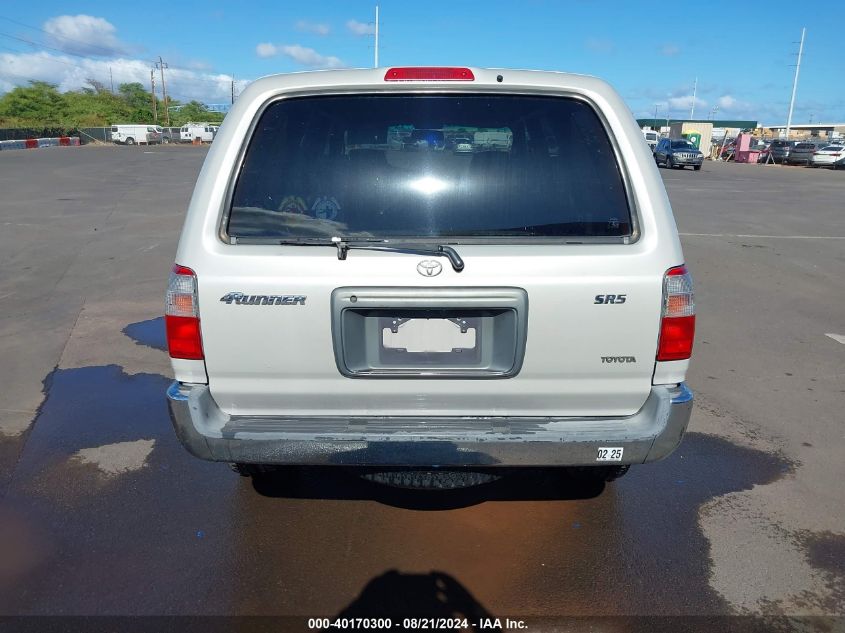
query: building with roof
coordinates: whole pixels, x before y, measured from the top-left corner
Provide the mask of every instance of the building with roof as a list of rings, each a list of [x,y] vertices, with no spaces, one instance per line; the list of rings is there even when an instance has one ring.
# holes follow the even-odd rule
[[[711,137],[713,141],[720,140],[726,137],[732,138],[745,131],[752,131],[758,129],[758,120],[728,120],[653,118],[636,119],[639,127],[653,129],[658,131],[665,136],[676,135],[682,132],[697,131],[703,132],[706,128],[708,143]]]
[[[832,139],[840,139],[845,138],[845,123],[809,123],[805,124],[792,124],[790,127],[790,138],[795,139],[809,138]],[[786,124],[781,125],[770,125],[762,126],[764,136],[769,136],[783,138],[786,132]]]
[[[672,118],[667,119],[668,118],[649,118],[637,119],[638,124],[641,128],[646,127],[657,129],[665,127],[671,127],[672,124],[682,123],[699,123],[712,124],[714,128],[738,129],[739,131],[748,130],[755,130],[758,126],[758,121],[754,120],[723,120]]]

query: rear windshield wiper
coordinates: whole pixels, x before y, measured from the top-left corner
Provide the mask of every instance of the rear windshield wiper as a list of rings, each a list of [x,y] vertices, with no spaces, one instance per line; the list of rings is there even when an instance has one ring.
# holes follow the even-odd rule
[[[454,270],[460,273],[464,268],[464,262],[455,249],[450,246],[440,244],[431,246],[421,245],[414,245],[388,244],[383,242],[375,244],[370,240],[345,240],[339,237],[332,237],[330,241],[337,246],[338,260],[345,260],[350,249],[357,249],[436,256],[448,258]]]

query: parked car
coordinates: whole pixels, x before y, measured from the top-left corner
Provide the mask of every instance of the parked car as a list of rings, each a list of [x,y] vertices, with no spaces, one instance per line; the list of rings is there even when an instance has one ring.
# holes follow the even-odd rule
[[[654,152],[655,149],[659,140],[659,136],[658,132],[645,128],[643,128],[642,131],[643,136],[651,151]]]
[[[183,142],[193,142],[197,140],[203,143],[211,143],[214,139],[216,132],[216,127],[205,123],[190,123],[190,122],[181,127],[180,132],[180,140]]]
[[[132,145],[139,144],[158,144],[162,142],[162,128],[158,126],[143,124],[117,124],[111,126],[111,141],[118,144]]]
[[[654,160],[659,167],[662,164],[669,168],[692,166],[696,171],[701,169],[704,158],[704,154],[692,143],[684,139],[661,139],[656,146],[654,153]]]
[[[180,127],[166,127],[162,129],[162,143],[166,144],[173,143],[177,143],[181,142],[180,131]]]
[[[455,137],[453,144],[454,150],[452,150],[456,153],[471,153],[473,150],[473,142],[471,138],[465,137]]]
[[[812,155],[811,162],[811,166],[816,167],[822,166],[835,167],[837,162],[845,155],[845,145],[827,145],[819,149]]]
[[[424,487],[466,479],[466,470],[522,466],[577,468],[580,475],[601,482],[624,474],[629,466],[661,459],[675,450],[688,424],[693,397],[685,382],[696,327],[693,288],[665,190],[627,103],[605,81],[573,74],[468,68],[395,68],[330,71],[266,77],[252,82],[235,102],[206,158],[191,199],[166,294],[166,333],[175,378],[166,395],[178,439],[198,458],[232,463],[241,474],[255,474],[272,465],[320,464],[368,468],[384,481]],[[486,147],[456,161],[454,152],[442,150],[444,129],[473,128]],[[396,130],[408,131],[415,144],[386,142]]]
[[[826,144],[814,141],[803,141],[795,144],[784,161],[785,164],[797,164],[810,165],[814,153]]]
[[[781,139],[773,139],[769,145],[761,154],[759,158],[759,162],[764,163],[770,162],[779,163],[783,163],[795,144],[795,142]]]

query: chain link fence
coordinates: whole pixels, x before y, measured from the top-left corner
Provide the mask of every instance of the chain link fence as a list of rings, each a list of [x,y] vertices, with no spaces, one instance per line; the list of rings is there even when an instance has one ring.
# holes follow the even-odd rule
[[[68,136],[80,138],[81,144],[99,143],[112,143],[111,127],[89,127],[77,128],[45,127],[43,128],[0,128],[0,141],[13,140],[21,140],[43,138],[51,138]],[[163,135],[167,142],[180,142],[179,127],[163,127]]]
[[[110,127],[80,128],[44,127],[42,128],[0,128],[0,141],[36,139],[41,138],[74,137],[79,137],[81,144],[96,142],[111,143]]]

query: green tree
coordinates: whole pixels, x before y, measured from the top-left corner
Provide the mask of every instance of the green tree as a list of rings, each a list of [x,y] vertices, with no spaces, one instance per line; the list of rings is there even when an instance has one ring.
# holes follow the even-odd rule
[[[17,121],[19,125],[36,127],[47,126],[63,125],[67,114],[67,104],[62,94],[58,92],[57,86],[48,82],[30,81],[28,86],[20,86],[5,94],[0,101],[0,119]]]
[[[137,123],[152,123],[154,119],[152,109],[152,97],[151,93],[147,91],[141,83],[133,82],[135,83],[128,83],[120,84],[119,89],[119,94],[128,107],[128,115],[131,120],[126,122]]]
[[[123,98],[113,94],[100,83],[95,80],[88,79],[89,86],[77,91],[70,91],[63,94],[67,104],[67,113],[66,122],[69,127],[97,127],[106,126],[129,119],[131,115],[129,106]]]
[[[94,79],[87,79],[88,85],[78,90],[60,93],[54,84],[34,81],[27,86],[18,87],[0,97],[0,127],[30,127],[34,128],[55,127],[67,130],[80,127],[98,127],[121,123],[153,123],[152,96],[141,83],[127,83],[119,85],[118,94],[113,94],[101,83]],[[177,100],[169,99],[169,104],[180,108],[170,110],[170,124],[176,128],[189,121],[218,122],[223,120],[223,114],[209,112],[203,103],[194,100],[181,106]],[[161,100],[156,100],[159,124],[165,124],[165,108]]]
[[[171,126],[181,126],[188,122],[207,122],[212,123],[222,121],[223,117],[221,113],[210,112],[205,105],[200,102],[194,100],[180,106],[178,109],[172,109],[170,113]]]

